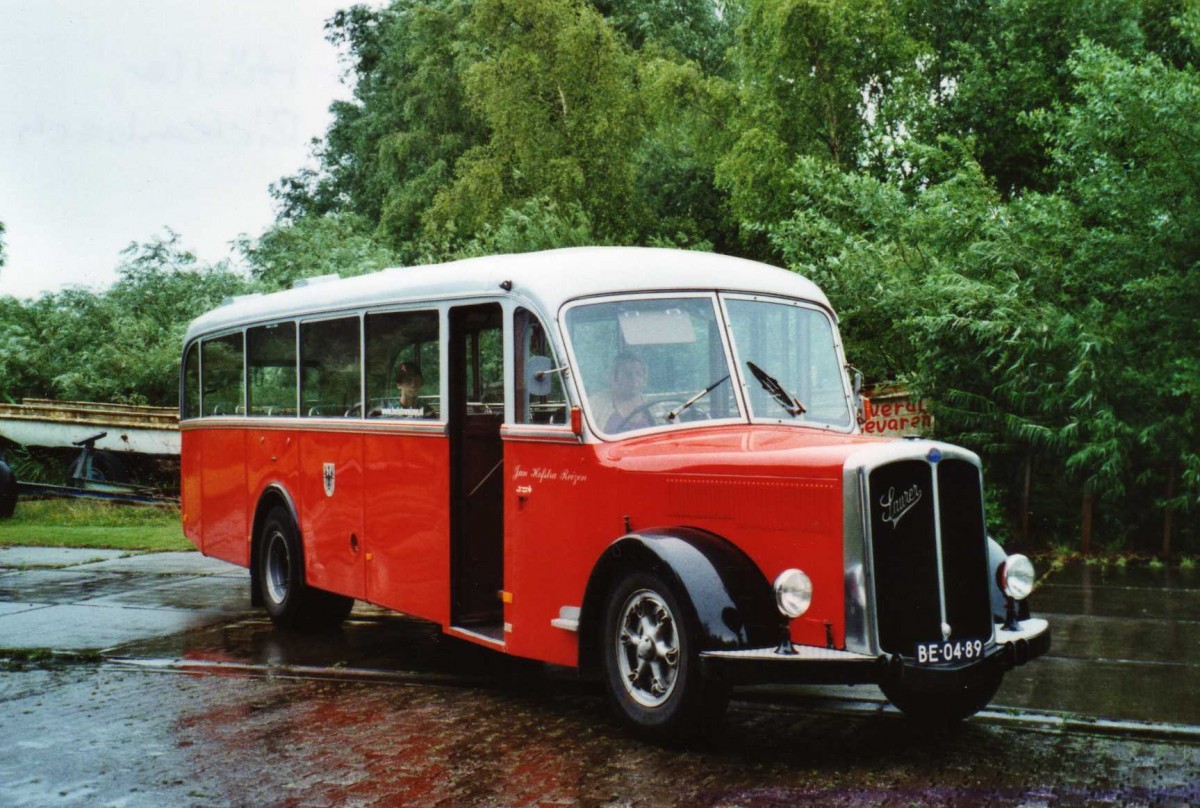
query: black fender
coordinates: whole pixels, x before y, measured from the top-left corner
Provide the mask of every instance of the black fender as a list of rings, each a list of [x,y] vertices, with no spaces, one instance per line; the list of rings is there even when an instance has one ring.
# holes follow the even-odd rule
[[[787,622],[776,607],[772,586],[758,567],[742,550],[716,534],[689,527],[672,527],[637,531],[621,537],[606,549],[594,567],[586,588],[580,618],[580,666],[582,670],[593,669],[598,661],[597,639],[608,593],[622,576],[634,570],[650,570],[662,576],[682,597],[684,608],[690,610],[699,634],[699,650],[733,650],[776,646],[787,631]]]
[[[249,564],[251,587],[250,593],[252,606],[258,607],[263,605],[263,601],[258,571],[259,535],[266,516],[273,507],[280,504],[288,510],[298,532],[300,523],[297,509],[289,492],[281,485],[274,482],[263,489],[256,506],[250,532],[251,546]]]

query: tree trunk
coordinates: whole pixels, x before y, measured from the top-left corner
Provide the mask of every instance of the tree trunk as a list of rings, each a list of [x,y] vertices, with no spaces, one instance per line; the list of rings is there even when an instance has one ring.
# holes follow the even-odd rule
[[[1164,511],[1162,546],[1162,556],[1164,560],[1169,559],[1171,551],[1171,540],[1173,516],[1173,508],[1170,502],[1175,497],[1176,467],[1173,463],[1169,469],[1166,492],[1167,505]]]
[[[1082,553],[1089,554],[1091,550],[1093,510],[1093,491],[1090,484],[1085,484],[1082,503],[1081,529],[1082,539]]]
[[[1020,533],[1022,546],[1028,546],[1029,538],[1029,526],[1032,468],[1032,455],[1028,455],[1025,462],[1022,498],[1021,502]]]

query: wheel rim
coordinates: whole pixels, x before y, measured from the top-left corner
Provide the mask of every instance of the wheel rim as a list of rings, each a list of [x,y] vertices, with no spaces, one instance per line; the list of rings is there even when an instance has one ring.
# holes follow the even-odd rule
[[[267,594],[274,603],[279,604],[283,603],[287,596],[289,588],[290,566],[290,556],[286,538],[281,531],[277,530],[269,534],[265,564],[265,582]]]
[[[615,653],[622,682],[629,696],[644,707],[659,707],[669,699],[676,685],[680,666],[680,652],[677,622],[663,598],[653,591],[643,589],[632,593],[626,600],[620,613],[619,628],[615,641]]]

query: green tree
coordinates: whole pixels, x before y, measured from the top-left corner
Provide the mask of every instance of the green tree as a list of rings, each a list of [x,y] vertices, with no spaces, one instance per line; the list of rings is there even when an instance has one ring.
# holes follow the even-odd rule
[[[337,102],[331,107],[334,120],[324,138],[313,145],[318,167],[306,169],[273,185],[282,223],[333,213],[351,213],[377,228],[380,239],[407,261],[420,252],[424,216],[436,195],[453,180],[455,164],[464,152],[482,142],[484,133],[476,114],[465,101],[462,74],[472,50],[466,29],[472,4],[463,0],[397,0],[380,10],[357,5],[333,15],[326,28],[329,41],[343,48],[354,93],[353,101]]]
[[[560,205],[579,205],[602,238],[630,238],[642,213],[635,196],[633,151],[641,134],[634,58],[597,12],[579,0],[481,0],[472,7],[471,34],[486,46],[464,76],[468,103],[485,125],[487,140],[466,152],[456,165],[454,182],[439,192],[425,220],[432,239],[462,242],[499,217],[503,211],[539,197]]]
[[[255,239],[244,235],[236,241],[236,247],[248,264],[250,277],[268,291],[287,288],[297,279],[322,275],[335,274],[345,277],[363,274],[401,263],[399,256],[374,237],[372,225],[362,217],[354,214],[329,213],[324,215],[308,215],[289,222],[276,223]]]
[[[1191,66],[1180,69],[1152,54],[1133,61],[1100,44],[1086,43],[1070,61],[1079,100],[1047,124],[1062,195],[1074,204],[1085,227],[1076,250],[1082,309],[1093,319],[1092,329],[1098,335],[1095,362],[1088,368],[1091,382],[1075,406],[1090,416],[1081,423],[1080,445],[1069,461],[1081,473],[1103,478],[1107,489],[1120,493],[1138,482],[1156,489],[1159,506],[1170,513],[1192,511],[1200,498],[1200,353],[1200,333],[1195,314],[1200,308],[1200,93],[1200,76]]]
[[[1074,82],[1067,58],[1085,40],[1103,43],[1130,57],[1142,51],[1144,40],[1139,24],[1143,0],[1100,0],[1084,3],[1064,3],[1059,0],[1007,0],[985,3],[956,0],[907,0],[903,3],[908,31],[927,46],[922,61],[922,91],[935,102],[915,109],[908,130],[927,143],[941,134],[974,137],[978,161],[1003,194],[1010,195],[1027,189],[1052,190],[1055,182],[1046,172],[1050,165],[1048,143],[1027,117],[1038,110],[1049,110],[1070,102]]]
[[[798,158],[815,157],[846,169],[856,167],[862,161],[869,125],[897,83],[913,70],[918,51],[887,0],[749,0],[734,51],[738,100],[732,122],[737,135],[717,167],[717,180],[728,193],[732,207],[745,226],[759,231],[786,217],[790,209],[789,175]]]
[[[697,65],[707,73],[719,73],[725,61],[728,48],[732,45],[732,34],[741,15],[741,3],[722,0],[593,0],[593,5],[607,20],[614,30],[623,35],[632,47],[639,50],[651,44],[664,48]]]
[[[179,234],[169,231],[142,244],[132,244],[123,251],[116,284],[101,293],[80,287],[44,294],[28,303],[9,298],[0,299],[0,387],[6,400],[33,397],[175,405],[178,397],[178,368],[184,330],[190,320],[219,304],[225,298],[248,290],[246,280],[223,263],[205,267],[181,245]]]
[[[576,204],[562,209],[555,203],[544,198],[530,200],[518,208],[511,208],[502,213],[499,223],[485,225],[477,236],[460,249],[453,257],[466,257],[527,252],[554,248],[595,245],[597,241],[587,215]]]

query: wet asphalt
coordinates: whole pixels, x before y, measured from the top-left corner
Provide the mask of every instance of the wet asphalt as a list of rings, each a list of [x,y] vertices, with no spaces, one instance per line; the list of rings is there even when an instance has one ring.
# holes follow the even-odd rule
[[[726,724],[698,749],[662,749],[630,739],[609,721],[597,687],[565,671],[522,663],[442,636],[425,624],[360,604],[343,630],[316,638],[279,633],[249,605],[246,571],[191,553],[124,556],[108,552],[0,549],[0,690],[0,805],[318,805],[341,804],[505,805],[1080,804],[1199,804],[1200,790],[1200,576],[1195,572],[1072,565],[1043,579],[1035,596],[1035,612],[1051,621],[1055,641],[1050,655],[1009,673],[992,706],[953,734],[922,734],[885,704],[875,688],[761,687],[737,691]]]

